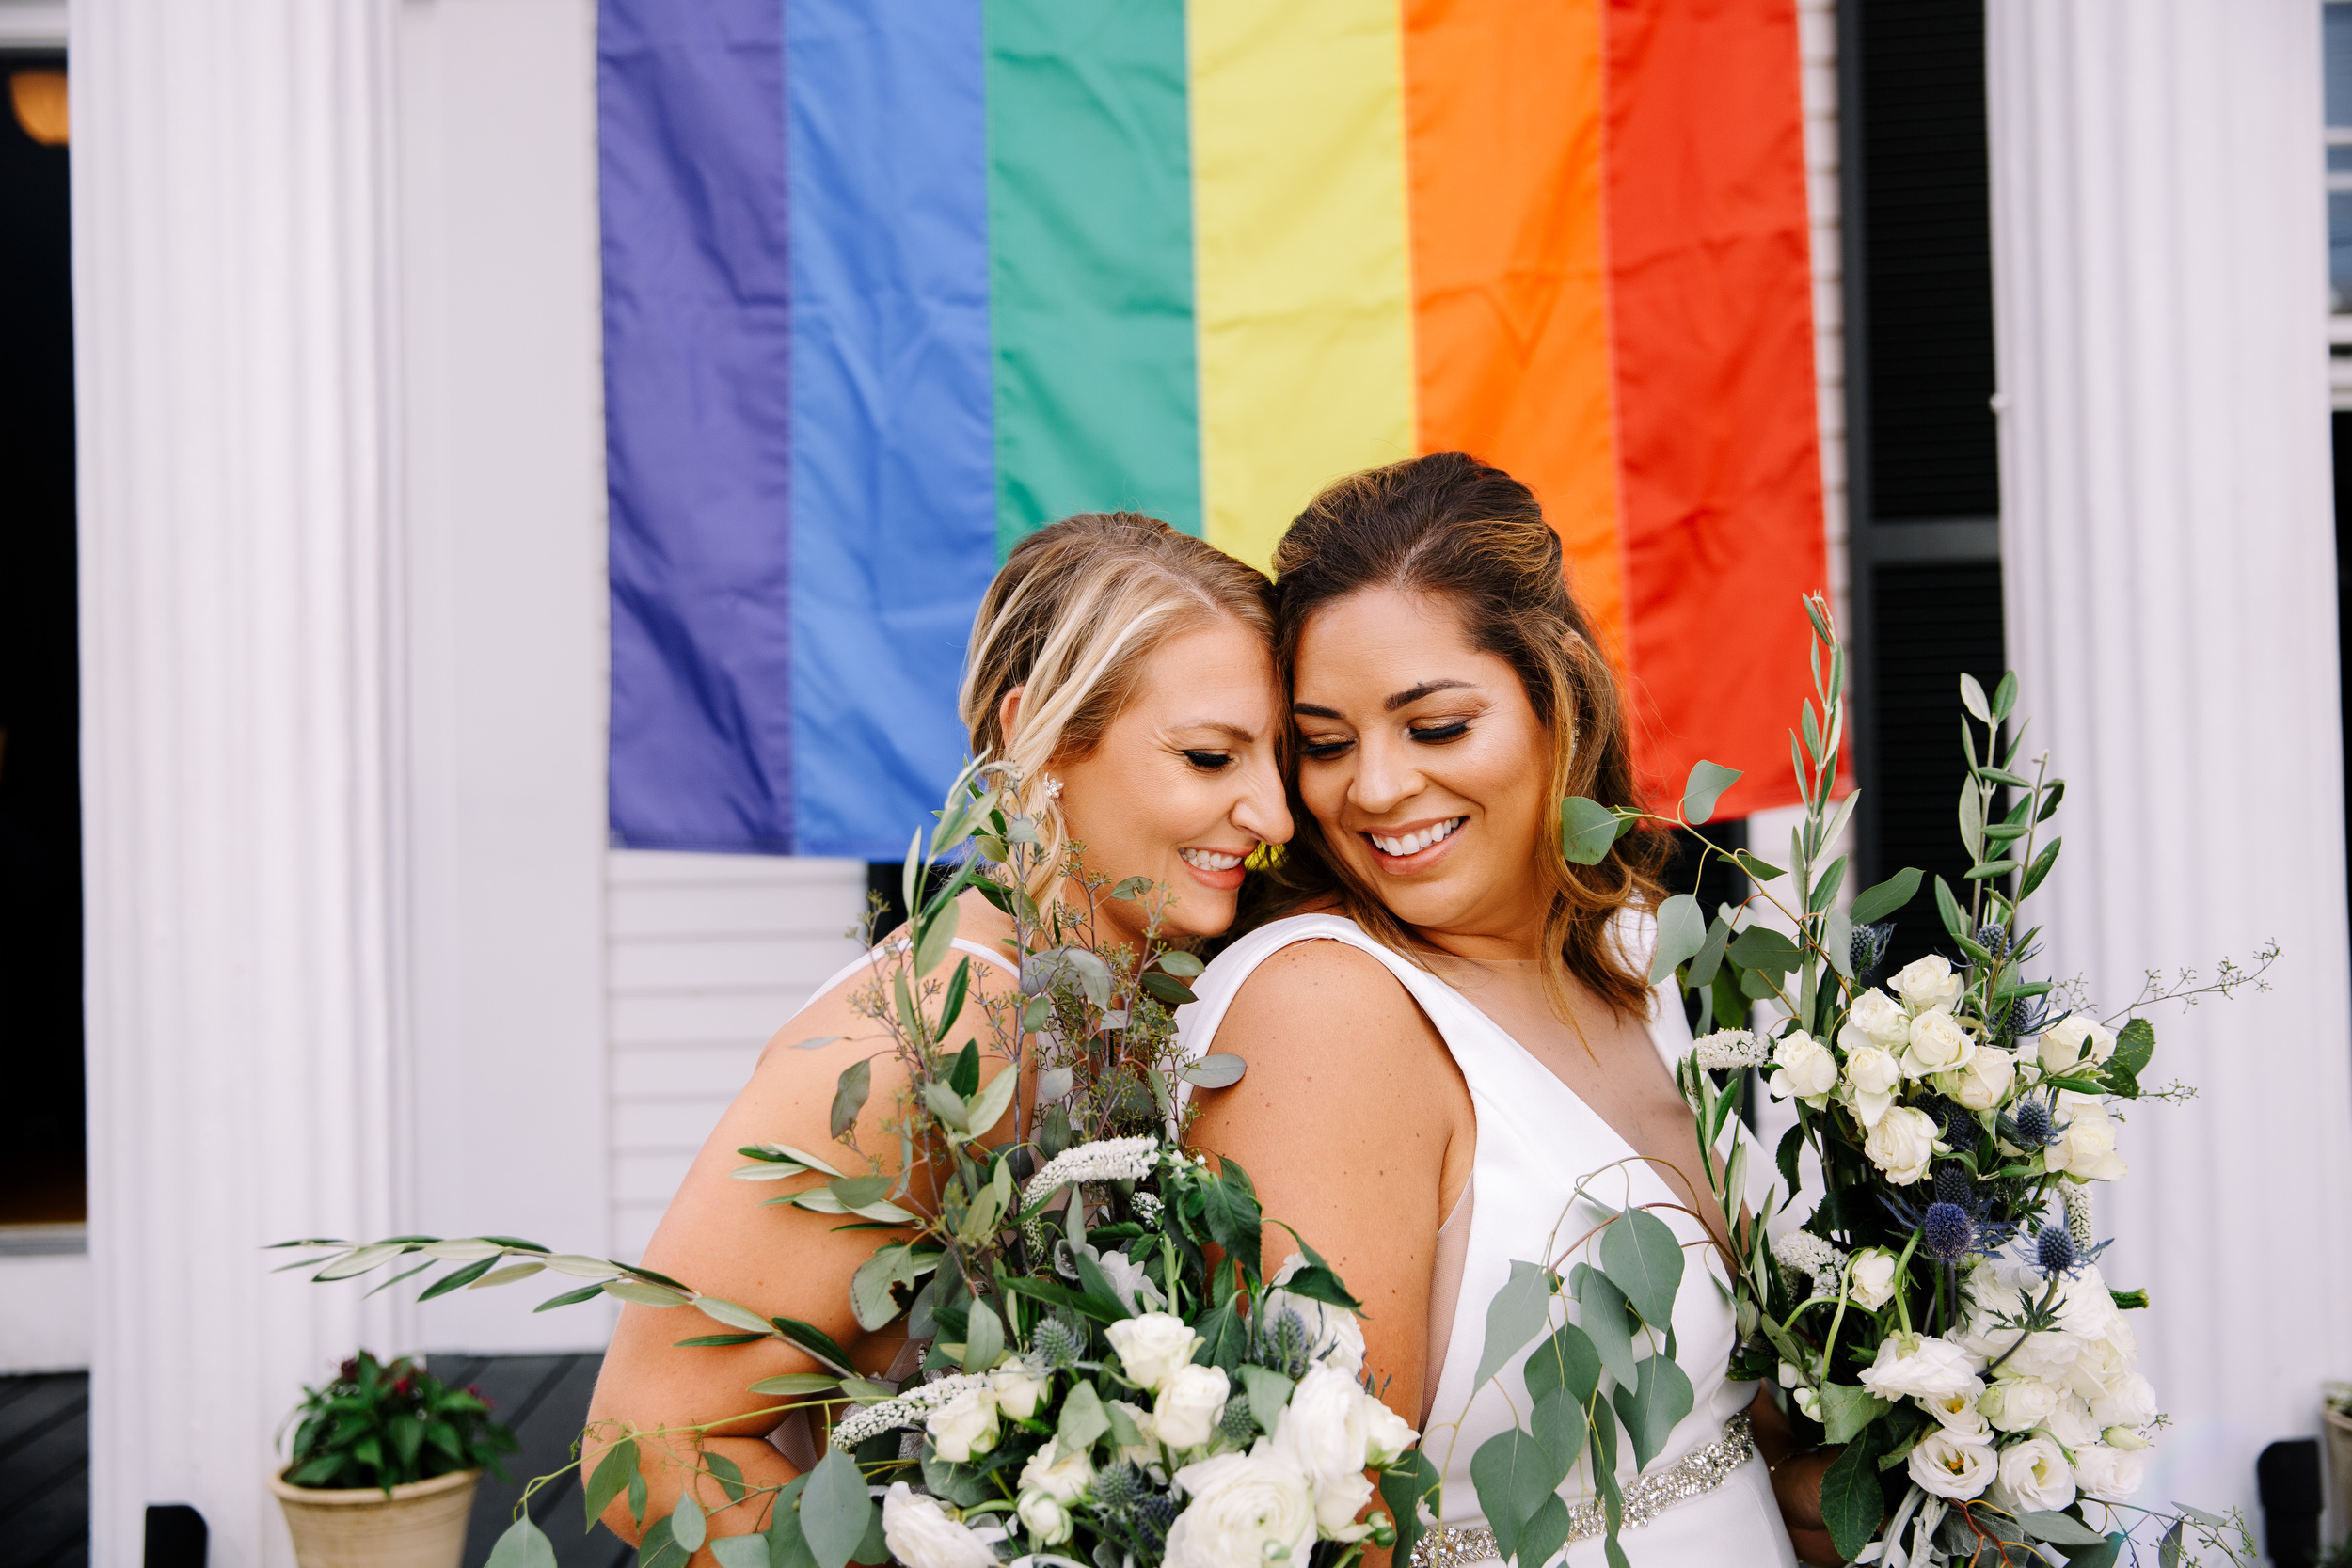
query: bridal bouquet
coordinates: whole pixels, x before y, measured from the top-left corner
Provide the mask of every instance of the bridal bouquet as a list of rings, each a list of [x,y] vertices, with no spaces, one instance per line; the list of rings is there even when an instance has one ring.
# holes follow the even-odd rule
[[[2118,1131],[2130,1106],[2191,1092],[2147,1085],[2156,1035],[2141,1010],[2193,989],[2152,984],[2123,1014],[2106,1017],[2033,969],[2039,947],[2023,908],[2056,867],[2061,844],[2049,828],[2066,790],[2043,755],[2024,760],[2024,724],[2004,741],[2018,692],[2011,674],[1991,695],[1961,677],[1967,768],[1957,821],[1971,860],[1963,895],[1938,877],[1933,892],[1947,946],[1875,983],[1893,928],[1883,919],[1911,901],[1922,874],[1908,869],[1837,907],[1847,860],[1827,857],[1857,799],[1835,800],[1844,662],[1823,605],[1811,599],[1816,691],[1791,752],[1808,816],[1793,835],[1778,924],[1726,907],[1708,921],[1687,894],[1661,907],[1655,980],[1677,972],[1711,1024],[1677,1074],[1701,1128],[1701,1157],[1738,1254],[1731,1273],[1740,1341],[1734,1375],[1769,1379],[1823,1442],[1843,1447],[1823,1485],[1824,1523],[1849,1560],[1892,1565],[2046,1560],[2045,1544],[2083,1568],[2112,1564],[2139,1528],[2160,1531],[2166,1563],[2195,1544],[2252,1558],[2242,1525],[2190,1508],[2161,1513],[2131,1507],[2160,1416],[2157,1393],[2137,1369],[2132,1316],[2149,1307],[2144,1291],[2118,1290],[2101,1274],[2090,1187],[2128,1175]],[[1774,1161],[1793,1202],[1806,1149],[1817,1159],[1826,1195],[1800,1225],[1767,1242],[1773,1199],[1747,1215],[1746,1145],[1710,1160],[1751,1070],[1796,1115]],[[1702,823],[1734,773],[1703,762],[1694,772],[1677,825]],[[1569,816],[1604,848],[1637,815],[1584,803]],[[2256,982],[2275,947],[2249,973],[2225,963],[2212,991]],[[1731,855],[1758,882],[1785,875],[1743,850]],[[1762,1031],[1742,1027],[1755,1003],[1777,1017]]]
[[[959,779],[933,832],[912,844],[904,871],[909,933],[877,955],[876,978],[854,1002],[906,1080],[880,1148],[861,1146],[857,1126],[871,1093],[871,1056],[840,1073],[823,1153],[770,1142],[742,1148],[747,1182],[791,1184],[770,1201],[834,1216],[879,1240],[849,1290],[855,1322],[872,1331],[905,1317],[911,1338],[930,1341],[919,1372],[898,1387],[859,1373],[843,1348],[816,1326],[643,1269],[503,1237],[285,1243],[337,1248],[312,1277],[333,1281],[421,1258],[396,1279],[451,1262],[421,1298],[554,1272],[588,1281],[541,1308],[609,1295],[644,1306],[695,1308],[722,1331],[682,1338],[681,1346],[787,1342],[823,1369],[755,1383],[751,1391],[818,1412],[827,1438],[821,1461],[782,1488],[753,1483],[695,1428],[597,1431],[605,1449],[582,1486],[589,1527],[619,1497],[643,1528],[644,1568],[678,1568],[707,1542],[724,1568],[836,1568],[894,1559],[909,1568],[1342,1568],[1397,1537],[1367,1478],[1400,1465],[1418,1435],[1365,1388],[1357,1301],[1307,1243],[1268,1278],[1261,1263],[1262,1210],[1246,1172],[1184,1149],[1175,1081],[1217,1087],[1239,1079],[1240,1060],[1217,1054],[1185,1065],[1170,1018],[1200,960],[1156,941],[1163,893],[1139,878],[1110,885],[1064,863],[1084,902],[1042,911],[1028,894],[1041,853],[1036,824],[1014,809],[1018,781],[977,765]],[[969,958],[946,967],[963,889],[976,887],[1013,919],[1021,962],[1019,995],[997,1000],[974,990]],[[527,1495],[490,1568],[551,1562]],[[1143,950],[1101,941],[1095,918],[1107,900],[1141,904]],[[691,1478],[672,1513],[648,1522],[647,1464],[668,1464]],[[761,1532],[712,1535],[711,1517],[736,1509]],[[1038,1086],[1034,1114],[1019,1099],[1025,1068]]]

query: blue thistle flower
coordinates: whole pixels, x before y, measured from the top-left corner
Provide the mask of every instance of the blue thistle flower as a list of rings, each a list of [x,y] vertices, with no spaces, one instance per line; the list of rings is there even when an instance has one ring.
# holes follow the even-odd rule
[[[1948,1265],[1957,1263],[1973,1250],[1976,1238],[1976,1224],[1968,1212],[1957,1203],[1939,1201],[1929,1205],[1921,1227],[1928,1249],[1939,1261]]]
[[[2004,954],[2009,939],[2006,927],[1997,923],[1987,923],[1979,928],[1975,937],[1977,943],[1996,958]]]
[[[1973,1152],[1981,1141],[1981,1131],[1972,1113],[1947,1097],[1938,1095],[1930,1097],[1921,1102],[1919,1107],[1937,1122],[1941,1140],[1956,1152],[1965,1154]]]
[[[2112,1239],[2087,1247],[2079,1246],[2065,1224],[2037,1226],[2031,1243],[2020,1247],[2021,1259],[2051,1280],[2074,1276],[2095,1260],[2111,1243]]]
[[[1964,1166],[1948,1163],[1936,1167],[1932,1184],[1936,1203],[1956,1206],[1974,1212],[1977,1187],[1973,1179]]]
[[[1895,928],[1895,922],[1887,921],[1854,927],[1850,947],[1850,964],[1855,982],[1867,984],[1883,960]]]
[[[2061,1133],[2065,1125],[2057,1122],[2051,1101],[2042,1099],[2029,1098],[2020,1102],[2013,1113],[1999,1118],[2003,1134],[2020,1148],[2029,1151],[2046,1148]]]

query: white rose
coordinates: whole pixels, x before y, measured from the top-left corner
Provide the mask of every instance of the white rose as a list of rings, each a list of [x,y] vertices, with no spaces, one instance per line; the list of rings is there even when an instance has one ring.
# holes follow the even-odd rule
[[[1419,1440],[1420,1433],[1383,1402],[1367,1395],[1365,1408],[1367,1433],[1366,1465],[1375,1466],[1391,1465]]]
[[[1860,1374],[1861,1386],[1882,1398],[1897,1401],[1905,1398],[1933,1398],[1963,1389],[1975,1379],[1979,1361],[1961,1346],[1947,1339],[1895,1335],[1883,1341],[1874,1364]]]
[[[1944,1431],[1959,1442],[1965,1444],[1991,1444],[1994,1430],[1977,1407],[1977,1402],[1986,1390],[1980,1377],[1971,1377],[1965,1385],[1948,1393],[1916,1399],[1915,1402],[1934,1417]]]
[[[1205,1342],[1189,1325],[1171,1314],[1152,1312],[1111,1323],[1105,1333],[1130,1381],[1157,1394],[1179,1370],[1190,1363],[1194,1353]]]
[[[1908,1042],[1909,1018],[1901,1007],[1883,991],[1874,988],[1866,991],[1856,1000],[1849,1013],[1849,1022],[1880,1046],[1891,1052],[1899,1051]]]
[[[1817,1108],[1824,1104],[1830,1092],[1836,1086],[1840,1070],[1834,1055],[1810,1035],[1802,1030],[1793,1031],[1779,1041],[1772,1057],[1775,1068],[1770,1084],[1773,1100],[1798,1099]]]
[[[2147,1377],[2135,1371],[2121,1378],[2112,1387],[2090,1402],[2090,1411],[2093,1419],[2103,1428],[2119,1426],[2135,1429],[2149,1425],[2158,1414],[2154,1391]]]
[[[1338,1369],[1353,1377],[1361,1373],[1364,1356],[1364,1342],[1360,1323],[1352,1311],[1279,1289],[1306,1264],[1300,1254],[1291,1254],[1270,1282],[1272,1286],[1257,1309],[1262,1325],[1277,1324],[1286,1313],[1297,1315],[1308,1333],[1311,1360]]]
[[[2108,1503],[2127,1503],[2141,1486],[2147,1459],[2144,1451],[2128,1451],[2108,1446],[2092,1446],[2074,1449],[2074,1481],[2084,1497]]]
[[[2099,1425],[2091,1416],[2087,1401],[2068,1391],[2061,1396],[2055,1408],[2041,1429],[2071,1450],[2102,1441]]]
[[[883,1537],[893,1559],[908,1568],[996,1568],[995,1553],[974,1531],[952,1518],[935,1498],[915,1496],[905,1482],[896,1482],[886,1492],[882,1509]]]
[[[1887,1249],[1874,1247],[1856,1252],[1851,1259],[1847,1294],[1854,1304],[1866,1309],[1875,1310],[1893,1299],[1897,1259]]]
[[[1914,1016],[1915,1035],[1917,1017],[1940,1008],[1947,1008],[1962,995],[1965,982],[1952,972],[1949,962],[1943,956],[1931,954],[1911,962],[1891,978],[1889,986]]]
[[[1949,1430],[1939,1429],[1921,1435],[1909,1456],[1909,1472],[1915,1483],[1936,1497],[1950,1499],[1967,1499],[1979,1497],[1992,1481],[1996,1471],[1996,1456],[1989,1444],[1965,1441]]]
[[[1270,1453],[1263,1441],[1250,1454],[1222,1454],[1184,1467],[1174,1477],[1175,1485],[1190,1498],[1169,1529],[1163,1560],[1164,1568],[1265,1568],[1269,1559],[1302,1568],[1316,1538],[1316,1516],[1307,1478]]]
[[[1895,1093],[1902,1080],[1900,1066],[1893,1053],[1850,1024],[1840,1032],[1839,1043],[1846,1051],[1845,1075],[1850,1104],[1866,1128],[1873,1128],[1894,1102]]]
[[[1979,1047],[1971,1052],[1963,1067],[1939,1076],[1938,1088],[1969,1111],[1994,1110],[2007,1100],[2015,1078],[2015,1059],[2010,1053],[1994,1047]]]
[[[992,1384],[1000,1409],[1018,1419],[1028,1419],[1034,1415],[1039,1402],[1050,1386],[1050,1374],[1039,1375],[1014,1363],[999,1369],[992,1374]]]
[[[2118,1180],[2127,1173],[2128,1166],[2116,1150],[2115,1126],[2103,1101],[2094,1097],[2069,1093],[2060,1095],[2060,1113],[2068,1119],[2058,1142],[2044,1152],[2045,1168],[2055,1174],[2065,1174],[2079,1182]]]
[[[1987,1490],[1992,1502],[2012,1513],[2038,1511],[2060,1511],[2074,1503],[2076,1492],[2072,1469],[2060,1447],[2048,1436],[2034,1436],[2000,1451],[1997,1474]]]
[[[1936,1122],[1924,1112],[1906,1106],[1889,1109],[1870,1130],[1865,1143],[1866,1153],[1895,1185],[1909,1185],[1921,1180],[1927,1173],[1933,1155],[1938,1128]]]
[[[1228,1375],[1220,1367],[1188,1365],[1180,1368],[1160,1388],[1153,1408],[1153,1430],[1160,1441],[1174,1449],[1204,1448],[1210,1441],[1229,1393]]]
[[[1041,1490],[1025,1490],[1019,1495],[1016,1512],[1033,1544],[1040,1546],[1058,1545],[1068,1541],[1073,1532],[1073,1524],[1068,1506],[1051,1494]]]
[[[2042,1424],[2058,1407],[2061,1391],[2052,1384],[2031,1377],[2004,1377],[1996,1380],[1979,1402],[1978,1408],[1996,1430],[2007,1432],[2026,1432]]]
[[[1976,1052],[1975,1043],[1964,1028],[1950,1014],[1939,1011],[1926,1013],[1913,1021],[1910,1041],[1901,1057],[1904,1073],[1912,1079],[1923,1079],[1966,1067]]]
[[[1315,1493],[1317,1519],[1327,1532],[1346,1528],[1369,1497],[1369,1483],[1362,1476],[1371,1450],[1370,1408],[1377,1404],[1349,1375],[1330,1367],[1310,1368],[1276,1418],[1271,1447],[1276,1456],[1308,1478]]]
[[[2116,1032],[2104,1028],[2090,1014],[2073,1013],[2047,1028],[2041,1037],[2039,1053],[2042,1066],[2048,1073],[2064,1074],[2082,1065],[2100,1065],[2111,1058],[2119,1039]]]
[[[998,1411],[994,1391],[990,1388],[969,1388],[929,1416],[924,1424],[940,1457],[954,1463],[966,1463],[975,1455],[993,1449],[998,1438]]]
[[[1020,1473],[1019,1485],[1023,1490],[1039,1489],[1065,1504],[1075,1503],[1090,1486],[1094,1472],[1085,1450],[1060,1456],[1058,1438],[1049,1440],[1028,1459]]]

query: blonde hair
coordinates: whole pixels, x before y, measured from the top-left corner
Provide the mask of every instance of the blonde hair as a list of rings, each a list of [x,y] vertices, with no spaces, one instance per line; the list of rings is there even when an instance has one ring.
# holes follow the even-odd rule
[[[984,597],[973,629],[959,705],[975,755],[1010,766],[1019,780],[1018,808],[1038,821],[1041,856],[1027,891],[1042,906],[1056,895],[1069,837],[1062,811],[1045,783],[1050,764],[1089,756],[1135,693],[1151,656],[1173,636],[1228,616],[1273,645],[1272,586],[1263,573],[1155,518],[1120,512],[1076,514],[1032,533],[1016,545]],[[1018,688],[1023,691],[1013,734],[1004,733],[1004,698]]]

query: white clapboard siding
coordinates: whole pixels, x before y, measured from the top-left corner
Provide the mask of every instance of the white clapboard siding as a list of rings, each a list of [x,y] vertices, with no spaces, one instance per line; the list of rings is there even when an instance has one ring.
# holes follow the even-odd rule
[[[827,977],[860,950],[847,932],[865,914],[866,865],[853,861],[613,850],[608,855],[607,980],[610,1052],[611,1164],[615,1257],[636,1259],[695,1153],[753,1068],[760,1048]]]

